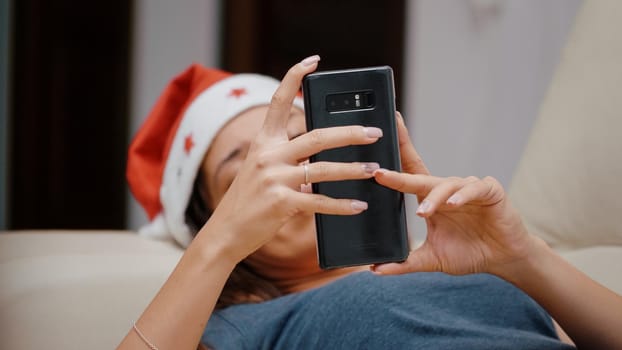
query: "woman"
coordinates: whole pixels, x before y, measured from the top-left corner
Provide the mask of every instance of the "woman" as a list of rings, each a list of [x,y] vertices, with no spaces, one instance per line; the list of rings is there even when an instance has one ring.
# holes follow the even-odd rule
[[[418,196],[421,203],[416,213],[427,219],[428,229],[427,241],[402,264],[392,263],[370,267],[358,267],[325,271],[319,269],[315,250],[314,213],[355,215],[367,209],[367,203],[355,200],[326,198],[310,192],[301,163],[319,151],[348,145],[373,143],[382,136],[382,130],[357,126],[323,129],[306,133],[303,113],[297,95],[302,77],[316,69],[320,57],[312,55],[290,69],[267,106],[253,102],[238,108],[220,107],[252,93],[245,88],[215,83],[206,96],[191,92],[199,80],[210,80],[191,71],[188,81],[175,81],[176,90],[158,103],[153,113],[183,108],[183,117],[155,125],[150,117],[131,148],[127,175],[133,191],[153,219],[146,233],[158,236],[168,233],[188,248],[172,274],[118,348],[194,349],[201,340],[215,348],[297,348],[301,347],[374,348],[428,347],[435,348],[571,348],[558,340],[549,317],[523,291],[544,307],[581,348],[621,348],[622,298],[594,282],[561,259],[539,239],[527,233],[517,212],[512,208],[501,186],[493,179],[431,177],[411,143],[401,117],[397,118],[403,174],[378,168],[378,164],[309,164],[310,182],[373,178],[382,185]],[[208,104],[227,117],[215,122],[199,132],[187,120],[199,119],[199,107]],[[187,206],[191,221],[207,220],[193,239],[184,215]],[[167,143],[161,156],[154,157],[147,149],[155,143]],[[184,90],[193,102],[189,104],[175,92]],[[174,185],[194,183],[187,191]],[[405,274],[424,271],[445,273]],[[587,304],[586,297],[600,302]]]

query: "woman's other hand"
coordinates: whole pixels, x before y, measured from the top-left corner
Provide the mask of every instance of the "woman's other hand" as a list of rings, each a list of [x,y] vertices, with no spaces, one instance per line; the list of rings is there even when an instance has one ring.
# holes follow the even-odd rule
[[[481,272],[498,273],[505,270],[514,263],[524,261],[536,240],[528,234],[517,211],[512,207],[500,183],[492,177],[481,179],[475,177],[461,178],[441,178],[428,175],[399,173],[382,169],[375,172],[376,182],[402,192],[416,194],[421,200],[417,214],[425,219],[427,224],[427,238],[422,246],[412,252],[404,263],[392,263],[375,266],[376,273],[394,274],[423,271],[438,271],[458,275]]]
[[[524,291],[547,310],[579,348],[618,349],[622,346],[621,325],[622,297],[594,281],[571,265],[549,248],[544,241],[527,233],[519,214],[512,206],[499,182],[493,178],[441,178],[428,175],[402,173],[380,169],[375,172],[375,178],[378,183],[399,191],[416,194],[421,202],[416,214],[426,219],[428,232],[426,240],[421,247],[411,252],[407,260],[402,263],[378,264],[372,268],[377,274],[399,274],[413,272],[443,272],[456,275],[485,272],[505,279]],[[586,302],[586,299],[599,301],[595,303]]]

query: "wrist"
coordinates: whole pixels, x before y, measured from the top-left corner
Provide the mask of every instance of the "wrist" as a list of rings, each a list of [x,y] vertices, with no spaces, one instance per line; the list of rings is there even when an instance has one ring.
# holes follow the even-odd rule
[[[499,277],[511,283],[520,288],[530,284],[531,282],[547,264],[547,259],[554,253],[545,241],[534,235],[528,234],[525,246],[525,254],[519,258],[507,263],[496,266],[488,272]]]
[[[215,223],[208,221],[200,230],[197,234],[191,245],[188,249],[196,250],[205,262],[212,264],[215,262],[223,266],[230,266],[232,270],[239,262],[245,258],[244,254],[240,252],[239,242],[235,240],[236,235],[228,231],[227,227],[220,227]]]

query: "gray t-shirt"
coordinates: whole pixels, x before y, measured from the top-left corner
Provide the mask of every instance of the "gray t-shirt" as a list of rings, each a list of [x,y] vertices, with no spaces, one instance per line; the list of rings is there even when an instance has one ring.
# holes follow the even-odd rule
[[[288,295],[262,303],[236,305],[214,312],[201,340],[215,350],[234,349],[505,349],[574,349],[559,341],[550,317],[537,303],[524,293],[510,284],[491,275],[483,274],[457,277],[439,273],[420,273],[395,276],[376,276],[368,272],[352,274],[320,288]]]

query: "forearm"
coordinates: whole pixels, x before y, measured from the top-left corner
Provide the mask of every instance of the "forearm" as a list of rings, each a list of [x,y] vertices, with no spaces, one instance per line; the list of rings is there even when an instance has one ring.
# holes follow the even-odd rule
[[[150,342],[160,349],[196,349],[207,322],[214,308],[223,287],[235,265],[235,261],[229,258],[226,249],[213,242],[209,242],[210,237],[199,235],[186,251],[173,272],[155,297],[136,323],[140,330]],[[117,349],[148,349],[147,345],[140,338],[136,332],[131,329]]]
[[[524,291],[546,309],[572,339],[579,349],[584,348],[594,348],[605,349],[622,348],[622,297],[599,284],[575,268],[557,254],[539,239],[534,239],[533,252],[530,258],[523,262],[495,274],[509,281]]]

